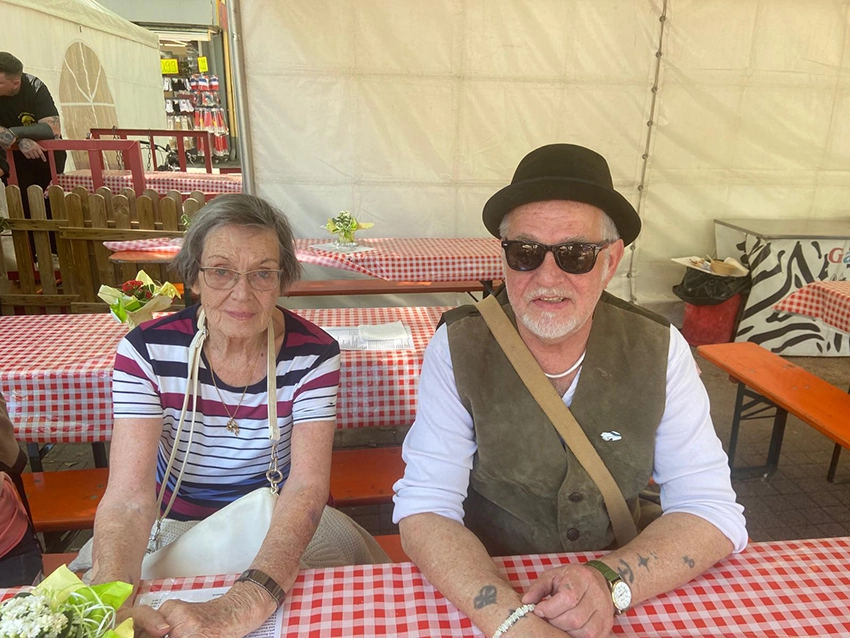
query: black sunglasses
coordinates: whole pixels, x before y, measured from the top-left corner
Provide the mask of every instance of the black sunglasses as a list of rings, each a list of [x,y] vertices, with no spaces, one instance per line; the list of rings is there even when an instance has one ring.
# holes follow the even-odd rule
[[[548,245],[535,242],[519,240],[504,240],[500,243],[505,252],[506,260],[509,267],[514,270],[524,272],[535,270],[543,263],[547,252],[551,251],[557,264],[560,269],[570,274],[586,274],[594,268],[599,252],[613,242],[607,241],[599,243],[577,242],[569,242],[556,245]]]

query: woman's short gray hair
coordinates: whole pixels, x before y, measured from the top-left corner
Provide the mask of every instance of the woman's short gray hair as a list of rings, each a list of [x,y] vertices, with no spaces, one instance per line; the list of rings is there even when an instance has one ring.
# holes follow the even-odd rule
[[[172,265],[187,287],[195,285],[201,265],[201,258],[206,240],[210,233],[225,225],[233,225],[272,230],[277,236],[280,249],[279,263],[282,271],[280,292],[283,292],[301,276],[301,266],[295,254],[292,231],[289,222],[284,213],[264,199],[246,194],[224,194],[216,197],[193,216],[189,228],[185,234],[182,248]]]

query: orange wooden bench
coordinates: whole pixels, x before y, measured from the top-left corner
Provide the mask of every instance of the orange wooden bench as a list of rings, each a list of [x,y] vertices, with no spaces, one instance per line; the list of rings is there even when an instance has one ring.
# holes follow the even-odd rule
[[[850,394],[754,343],[746,342],[706,345],[696,348],[699,354],[725,372],[738,383],[738,388],[728,453],[730,467],[734,469],[735,450],[741,421],[768,417],[773,410],[774,425],[765,466],[735,469],[736,476],[755,476],[773,473],[777,468],[787,417],[789,413],[836,442],[827,475],[828,480],[833,483],[842,447],[850,449]]]
[[[105,491],[108,477],[108,468],[84,469],[28,473],[22,474],[25,489],[32,513],[35,532],[49,533],[92,528],[97,507]],[[331,475],[331,490],[336,507],[343,507],[391,503],[393,494],[392,485],[403,475],[404,469],[400,446],[382,448],[340,449],[333,452]]]

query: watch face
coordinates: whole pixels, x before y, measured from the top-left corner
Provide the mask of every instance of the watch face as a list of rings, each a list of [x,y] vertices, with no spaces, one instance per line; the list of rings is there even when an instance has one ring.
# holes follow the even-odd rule
[[[621,581],[613,584],[612,591],[612,596],[615,607],[620,611],[623,611],[629,607],[632,597],[630,588],[625,582]]]

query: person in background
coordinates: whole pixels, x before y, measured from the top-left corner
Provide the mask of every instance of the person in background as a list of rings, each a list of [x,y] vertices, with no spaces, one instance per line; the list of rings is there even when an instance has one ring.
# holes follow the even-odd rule
[[[18,184],[23,194],[30,185],[37,185],[45,190],[51,182],[51,174],[45,151],[36,140],[61,138],[61,126],[59,113],[48,88],[39,78],[23,72],[23,63],[11,53],[0,51],[0,177],[4,184],[8,183],[9,166],[6,157],[6,151],[17,142],[18,150],[14,151]],[[58,173],[63,173],[66,157],[64,150],[55,153],[56,168]],[[26,216],[30,217],[27,196],[22,196]]]
[[[32,585],[42,570],[41,548],[32,528],[21,476],[27,462],[27,457],[16,441],[12,422],[9,418],[4,397],[0,393],[0,587]]]
[[[506,290],[496,297],[519,337],[573,415],[616,482],[635,521],[639,519],[640,495],[652,479],[660,488],[662,515],[647,523],[637,537],[617,548],[609,515],[598,488],[517,375],[475,306],[449,311],[425,352],[415,422],[403,443],[406,474],[396,485],[394,521],[399,523],[404,550],[426,577],[488,636],[563,636],[597,638],[609,635],[616,614],[693,579],[729,553],[743,550],[748,542],[742,507],[736,503],[726,456],[711,423],[708,398],[687,342],[666,320],[604,292],[641,225],[635,209],[614,188],[606,160],[592,150],[569,144],[554,144],[534,150],[521,161],[511,183],[491,197],[482,211],[487,230],[501,240]],[[499,574],[490,556],[613,549],[600,560],[546,571],[521,595]]]

